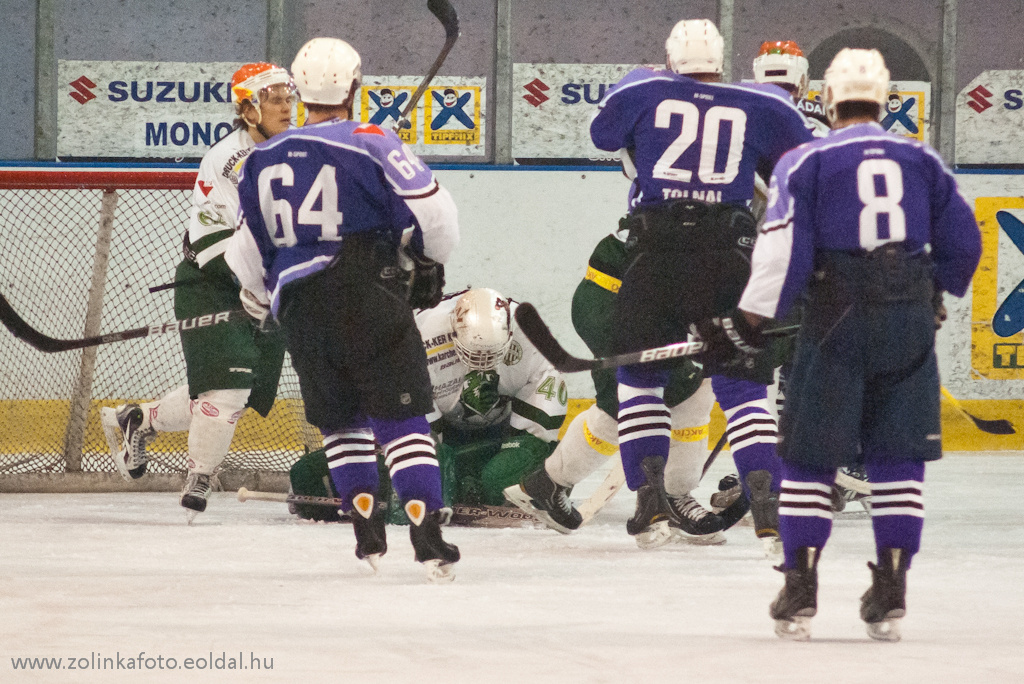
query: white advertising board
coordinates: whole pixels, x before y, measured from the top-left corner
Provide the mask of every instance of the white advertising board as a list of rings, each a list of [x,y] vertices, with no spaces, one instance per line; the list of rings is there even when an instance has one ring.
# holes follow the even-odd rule
[[[57,153],[59,158],[197,159],[230,130],[234,114],[230,90],[231,76],[242,64],[230,62],[200,63],[59,60],[58,67],[58,122]],[[412,127],[401,132],[403,139],[421,156],[484,156],[485,148],[486,79],[445,77],[434,80],[411,114]],[[356,95],[354,118],[390,127],[423,77],[419,76],[364,76],[364,85]],[[298,124],[304,119],[300,106],[294,115]]]
[[[983,72],[966,86],[957,96],[956,109],[956,144],[955,159],[957,165],[1024,165],[1024,98],[1024,70],[991,70]]]

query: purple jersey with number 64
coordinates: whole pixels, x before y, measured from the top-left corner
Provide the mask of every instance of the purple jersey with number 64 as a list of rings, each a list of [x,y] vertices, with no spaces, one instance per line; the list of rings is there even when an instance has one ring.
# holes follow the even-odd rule
[[[276,312],[281,286],[325,268],[339,250],[344,236],[359,233],[375,233],[389,237],[397,247],[405,229],[414,228],[413,245],[423,246],[418,223],[407,202],[435,194],[439,186],[433,174],[394,133],[371,124],[344,120],[335,120],[286,131],[257,146],[243,164],[238,190],[241,210],[262,259],[265,284]]]
[[[902,243],[911,254],[930,248],[936,286],[959,297],[966,292],[981,253],[980,233],[970,207],[958,191],[956,181],[936,152],[924,143],[885,132],[878,123],[862,123],[831,131],[828,136],[784,155],[771,179],[767,212],[753,253],[751,277],[739,305],[742,310],[776,319],[784,317],[811,278],[817,254],[826,250],[862,254],[888,243]]]
[[[670,72],[641,68],[629,73],[606,93],[590,125],[591,138],[597,148],[608,151],[631,150],[637,171],[636,183],[641,206],[680,199],[743,204],[754,198],[754,172],[766,176],[786,151],[813,138],[804,118],[783,90],[775,87],[706,83]]]

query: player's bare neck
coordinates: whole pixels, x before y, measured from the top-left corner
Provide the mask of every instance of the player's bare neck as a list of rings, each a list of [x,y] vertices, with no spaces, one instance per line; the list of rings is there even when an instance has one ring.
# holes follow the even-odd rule
[[[839,129],[858,124],[868,123],[872,123],[876,122],[876,119],[866,116],[856,116],[858,117],[853,117],[838,119],[832,124],[832,129]]]
[[[351,118],[351,112],[346,106],[338,106],[336,107],[322,107],[308,108],[308,113],[306,121],[307,124],[315,124],[320,123],[334,119],[347,120]]]

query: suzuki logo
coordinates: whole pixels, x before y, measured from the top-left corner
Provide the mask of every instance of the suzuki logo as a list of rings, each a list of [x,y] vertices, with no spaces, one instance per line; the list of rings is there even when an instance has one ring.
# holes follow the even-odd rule
[[[68,95],[83,105],[89,101],[97,97],[89,90],[98,86],[85,76],[82,76],[69,84],[75,90]]]
[[[538,107],[550,98],[543,94],[543,92],[551,89],[537,77],[534,80],[524,86],[524,87],[530,94],[522,96],[527,102],[536,107]]]
[[[979,85],[968,93],[970,99],[967,103],[968,106],[980,114],[994,105],[986,98],[992,97],[993,93],[989,91],[986,87]]]

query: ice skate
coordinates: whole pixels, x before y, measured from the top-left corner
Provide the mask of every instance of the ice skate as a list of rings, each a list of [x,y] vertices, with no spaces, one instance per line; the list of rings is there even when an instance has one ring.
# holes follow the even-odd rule
[[[721,532],[724,528],[724,521],[717,515],[707,510],[689,494],[679,496],[667,495],[668,509],[668,525],[676,537],[688,543],[700,545],[716,545],[725,543],[725,537]]]
[[[798,641],[806,641],[810,639],[810,620],[816,613],[818,548],[804,547],[797,550],[797,567],[788,569],[778,565],[776,569],[785,574],[785,585],[776,598],[770,605],[770,615],[775,621],[775,632],[780,638]]]
[[[782,546],[778,531],[779,493],[771,490],[772,475],[766,470],[756,470],[747,475],[747,484],[750,491],[750,511],[754,522],[755,534],[762,542],[766,556],[770,559],[778,559],[782,553]]]
[[[582,522],[582,515],[573,506],[569,498],[569,488],[556,484],[550,477],[543,465],[539,469],[524,476],[519,484],[504,489],[506,499],[528,513],[542,520],[552,529],[564,534],[568,534],[579,528]]]
[[[415,553],[415,560],[425,565],[428,580],[432,582],[448,582],[454,580],[454,564],[459,561],[461,556],[458,547],[443,540],[440,527],[442,522],[447,516],[445,509],[428,512],[425,503],[419,500],[410,500],[405,505],[405,510],[410,520],[410,537]]]
[[[376,499],[374,495],[368,492],[357,492],[352,499],[352,509],[349,513],[356,538],[356,546],[355,553],[356,557],[367,562],[376,574],[378,572],[380,559],[387,552],[386,531],[386,508],[382,508],[376,505]]]
[[[212,489],[211,475],[190,471],[188,475],[179,501],[181,506],[186,509],[187,522],[191,524],[198,513],[205,511],[210,493]]]
[[[664,490],[664,461],[660,457],[652,456],[644,459],[640,465],[646,476],[646,482],[637,489],[636,507],[634,515],[626,522],[627,532],[635,538],[638,547],[645,550],[662,546],[672,538],[672,532],[668,524],[668,504]]]
[[[900,621],[906,614],[905,596],[906,592],[906,574],[910,556],[902,549],[885,548],[880,550],[880,561],[878,565],[869,562],[868,566],[872,573],[872,585],[861,598],[860,614],[866,625],[868,635],[874,639],[884,641],[899,641],[901,637]]]
[[[149,442],[155,437],[156,432],[152,427],[143,428],[143,413],[139,405],[129,403],[115,409],[105,408],[101,409],[101,421],[110,446],[115,467],[126,481],[142,477],[146,471],[148,460],[146,449]]]

